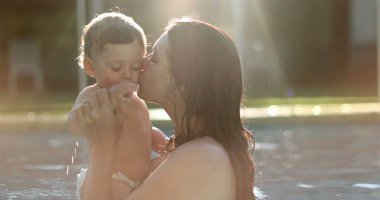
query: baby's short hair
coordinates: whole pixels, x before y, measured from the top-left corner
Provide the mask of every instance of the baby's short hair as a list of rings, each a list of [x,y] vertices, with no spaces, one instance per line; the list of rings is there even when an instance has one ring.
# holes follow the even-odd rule
[[[93,56],[103,48],[105,44],[109,43],[112,44],[127,44],[131,43],[137,39],[140,45],[145,49],[147,45],[146,38],[145,34],[142,28],[130,17],[123,14],[119,12],[107,12],[96,16],[90,23],[86,25],[83,29],[83,33],[81,39],[80,51],[78,59],[78,63],[83,69],[83,60],[86,56],[91,58]]]

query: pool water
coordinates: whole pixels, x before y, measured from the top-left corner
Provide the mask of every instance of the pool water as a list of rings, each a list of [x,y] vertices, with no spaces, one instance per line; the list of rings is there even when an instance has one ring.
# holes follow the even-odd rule
[[[71,136],[64,131],[55,131],[47,130],[45,131],[31,132],[27,133],[23,132],[16,132],[0,133],[0,199],[5,200],[14,200],[18,199],[22,200],[33,199],[75,199],[75,185],[76,173],[81,166],[86,163],[86,150],[85,145],[80,145],[76,146],[76,142],[85,144],[84,140],[78,140],[78,138]],[[72,163],[72,159],[75,155],[76,148],[77,154]]]
[[[258,123],[248,127],[254,130],[256,142],[255,159],[256,165],[255,192],[257,199],[278,200],[315,200],[319,199],[328,200],[340,199],[349,200],[373,200],[380,199],[380,123],[376,121],[357,123],[351,120],[347,121],[341,120],[334,122],[328,120],[320,122],[269,122],[262,124]],[[14,131],[0,132],[0,199],[4,200],[55,199],[76,199],[75,192],[76,173],[86,162],[86,145],[84,140],[68,134],[64,129],[52,130],[47,129],[34,132],[18,132]]]
[[[380,123],[375,122],[367,123],[343,122],[336,123],[332,122],[316,123],[299,123],[276,126],[267,126],[254,129],[257,143],[255,155],[256,167],[256,185],[262,192],[262,199],[273,200],[279,199],[294,200],[316,199],[333,200],[337,199],[348,200],[373,200],[380,199]]]

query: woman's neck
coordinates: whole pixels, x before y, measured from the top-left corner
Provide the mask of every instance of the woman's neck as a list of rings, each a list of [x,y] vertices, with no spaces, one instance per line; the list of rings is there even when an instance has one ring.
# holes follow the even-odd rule
[[[164,109],[168,114],[175,126],[175,131],[176,135],[180,134],[184,131],[188,131],[186,126],[187,120],[185,114],[185,106],[179,106],[177,105],[176,107],[172,106],[164,107]],[[190,128],[192,133],[189,134],[194,134],[199,133],[205,131],[205,126],[204,122],[200,117],[196,116],[192,116],[190,123]]]
[[[171,102],[171,101],[164,105],[163,104],[163,108],[167,113],[171,119],[175,126],[175,132],[180,132],[178,131],[182,130],[182,123],[183,117],[185,113],[185,105],[183,102],[175,101]]]
[[[185,114],[187,110],[186,111],[186,106],[185,102],[180,94],[176,93],[178,94],[172,96],[171,100],[167,99],[163,104],[161,104],[163,108],[168,114],[175,126],[175,131],[176,135],[179,134],[184,131],[188,131],[186,126],[187,120]],[[191,118],[190,127],[189,127],[192,133],[188,133],[191,134],[196,134],[205,131],[205,127],[204,120],[198,116],[191,116]]]

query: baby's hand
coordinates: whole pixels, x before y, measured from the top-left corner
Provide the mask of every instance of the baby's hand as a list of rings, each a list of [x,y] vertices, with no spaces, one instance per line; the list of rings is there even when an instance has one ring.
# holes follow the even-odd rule
[[[133,92],[137,92],[139,86],[138,84],[127,81],[124,81],[120,83],[113,86],[109,89],[112,102],[113,106],[116,107],[122,103],[128,102]]]

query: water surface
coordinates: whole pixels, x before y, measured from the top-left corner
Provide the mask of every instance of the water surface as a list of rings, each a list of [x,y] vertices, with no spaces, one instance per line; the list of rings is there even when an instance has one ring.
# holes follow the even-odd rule
[[[346,122],[341,120],[339,122],[317,123],[312,122],[302,123],[269,123],[250,126],[254,131],[257,144],[255,152],[256,172],[256,186],[255,191],[258,199],[275,200],[315,200],[319,199],[328,200],[340,199],[349,200],[373,200],[380,199],[380,122],[357,123],[351,120]],[[0,199],[8,200],[55,199],[75,199],[75,179],[80,167],[85,166],[86,160],[86,146],[84,140],[70,135],[64,130],[47,130],[33,132],[0,132]],[[166,127],[165,131],[171,129]]]

